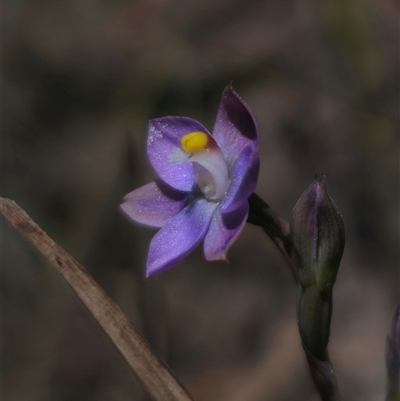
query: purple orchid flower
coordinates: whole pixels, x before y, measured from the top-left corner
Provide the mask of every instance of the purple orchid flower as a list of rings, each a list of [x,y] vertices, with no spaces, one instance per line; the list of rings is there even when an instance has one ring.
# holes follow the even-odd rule
[[[186,117],[163,117],[149,121],[147,151],[150,161],[160,178],[128,194],[120,208],[134,221],[147,225],[161,228],[153,238],[150,245],[146,272],[147,276],[164,270],[172,266],[184,258],[204,240],[204,253],[207,260],[226,260],[226,253],[241,231],[247,219],[249,208],[247,199],[255,189],[259,171],[259,158],[258,149],[259,137],[257,125],[249,108],[233,89],[229,85],[223,92],[212,136],[200,122]]]

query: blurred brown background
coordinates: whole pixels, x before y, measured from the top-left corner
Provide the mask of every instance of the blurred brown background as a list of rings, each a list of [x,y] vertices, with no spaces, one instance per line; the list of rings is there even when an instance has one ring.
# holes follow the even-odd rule
[[[212,128],[221,92],[229,81],[255,112],[261,131],[261,174],[256,192],[287,219],[297,199],[317,174],[327,174],[328,189],[343,215],[348,241],[335,289],[330,352],[344,400],[383,400],[385,386],[384,341],[391,313],[399,298],[399,175],[397,130],[399,89],[398,0],[338,0],[334,1],[250,0],[193,1],[189,0],[74,0],[40,1],[6,0],[3,4],[2,196],[14,198],[59,244],[81,261],[138,327],[198,401],[248,401],[319,400],[310,379],[297,332],[295,312],[295,286],[280,254],[259,228],[248,225],[230,251],[230,264],[205,262],[201,248],[166,274],[143,280],[147,248],[154,230],[129,223],[117,209],[123,195],[155,177],[145,153],[147,119],[167,115],[192,116]],[[2,295],[3,399],[9,401],[65,401],[148,400],[123,362],[62,279],[6,222],[2,226]]]

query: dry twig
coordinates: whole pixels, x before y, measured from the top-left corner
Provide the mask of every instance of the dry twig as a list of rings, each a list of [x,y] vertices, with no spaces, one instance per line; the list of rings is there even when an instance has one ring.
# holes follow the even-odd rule
[[[149,395],[156,401],[194,401],[173,375],[168,366],[152,352],[148,343],[139,333],[128,320],[116,303],[111,300],[81,265],[56,243],[12,200],[0,198],[1,211],[8,221],[44,255],[66,280],[99,324],[136,375]]]

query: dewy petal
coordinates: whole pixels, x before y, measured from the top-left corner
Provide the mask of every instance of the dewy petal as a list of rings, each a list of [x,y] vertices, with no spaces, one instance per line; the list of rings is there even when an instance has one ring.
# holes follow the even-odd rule
[[[188,133],[200,131],[209,134],[205,127],[200,123],[193,119],[185,117],[170,117],[172,116],[154,119],[149,122],[149,130],[147,146],[147,151],[150,161],[160,178],[175,189],[186,191],[190,191],[195,181],[195,177],[191,163],[187,162],[185,153],[181,149],[181,138]]]
[[[211,218],[217,204],[212,202],[209,202],[205,199],[199,199],[187,206],[158,232],[151,241],[147,263],[147,276],[164,270],[172,266],[184,258],[197,247],[204,237],[209,227]]]
[[[133,220],[140,223],[155,227],[161,227],[165,224],[181,210],[189,194],[187,192],[177,191],[160,180],[156,180],[131,192],[125,196],[124,201],[121,205],[121,209]]]
[[[232,168],[231,179],[231,184],[222,202],[221,206],[222,212],[228,212],[236,209],[244,203],[247,203],[247,199],[255,189],[257,182],[259,170],[259,158],[258,151],[251,146],[248,146],[243,149]]]
[[[212,218],[210,227],[204,241],[204,252],[207,260],[226,260],[226,254],[229,248],[240,233],[246,222],[249,210],[248,201],[234,211],[229,213],[222,213],[220,207],[215,211]]]
[[[221,99],[213,132],[214,137],[221,149],[229,165],[233,165],[238,156],[246,146],[251,145],[258,151],[258,145],[259,137],[257,124],[253,115],[248,106],[229,85],[223,92]]]

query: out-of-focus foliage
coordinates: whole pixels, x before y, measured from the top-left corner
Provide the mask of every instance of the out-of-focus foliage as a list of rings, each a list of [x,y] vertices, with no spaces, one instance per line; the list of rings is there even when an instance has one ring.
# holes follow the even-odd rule
[[[396,130],[398,111],[398,4],[391,0],[341,0],[337,1],[253,0],[188,1],[183,0],[87,1],[10,1],[3,4],[2,195],[17,200],[50,235],[83,263],[137,325],[198,401],[316,400],[295,322],[295,285],[279,253],[259,228],[248,225],[230,252],[230,264],[204,262],[200,250],[163,275],[144,280],[144,262],[153,230],[128,223],[117,208],[123,194],[155,178],[145,154],[147,119],[167,115],[187,115],[212,125],[221,91],[232,79],[235,90],[247,101],[258,119],[261,135],[261,172],[257,192],[276,210],[288,218],[295,203],[316,174],[326,174],[330,192],[343,216],[346,232],[346,248],[335,287],[330,352],[344,399],[369,401],[383,398],[385,382],[384,348],[386,331],[398,296],[398,141]],[[3,223],[2,288],[3,310],[3,398],[8,400],[89,401],[146,399],[123,363],[59,276],[15,233]]]

